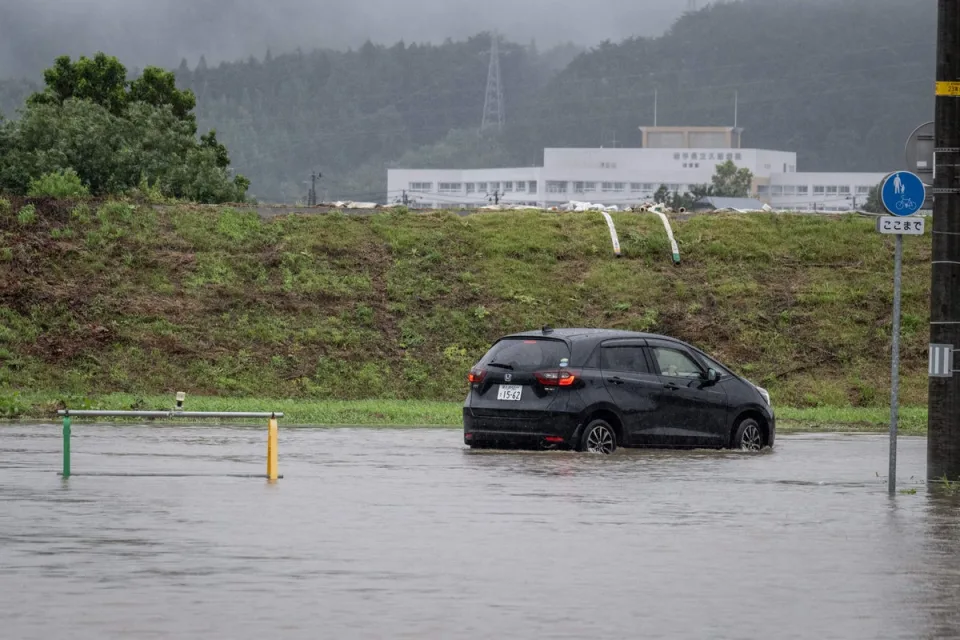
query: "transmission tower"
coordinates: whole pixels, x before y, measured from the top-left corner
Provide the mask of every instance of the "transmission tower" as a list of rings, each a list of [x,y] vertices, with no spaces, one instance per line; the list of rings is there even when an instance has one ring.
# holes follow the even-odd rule
[[[484,104],[483,116],[481,126],[481,132],[496,127],[498,131],[502,129],[504,122],[504,109],[503,94],[500,71],[499,52],[499,34],[493,32],[491,39],[490,57]]]

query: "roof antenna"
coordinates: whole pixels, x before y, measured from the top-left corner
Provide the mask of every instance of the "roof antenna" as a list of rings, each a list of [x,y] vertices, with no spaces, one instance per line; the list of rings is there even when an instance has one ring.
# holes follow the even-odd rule
[[[545,324],[542,328],[542,333],[546,334],[551,332],[554,330],[550,326]]]

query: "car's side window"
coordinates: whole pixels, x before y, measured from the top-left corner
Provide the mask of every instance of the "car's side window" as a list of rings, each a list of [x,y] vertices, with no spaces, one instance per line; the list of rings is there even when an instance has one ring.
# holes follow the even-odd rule
[[[701,353],[700,356],[702,360],[708,368],[712,368],[719,374],[721,378],[731,375],[728,369],[711,358]]]
[[[604,370],[611,371],[638,373],[650,373],[642,346],[610,346],[601,348],[601,365]]]
[[[686,378],[701,378],[702,372],[698,364],[684,352],[674,349],[662,347],[656,347],[653,349],[655,358],[658,364],[660,374],[664,376]]]

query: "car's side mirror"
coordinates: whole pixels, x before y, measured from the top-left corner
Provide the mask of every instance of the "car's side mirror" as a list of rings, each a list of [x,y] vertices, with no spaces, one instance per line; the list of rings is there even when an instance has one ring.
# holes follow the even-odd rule
[[[720,375],[715,369],[711,368],[707,370],[706,379],[708,383],[714,383],[718,382],[720,378]]]

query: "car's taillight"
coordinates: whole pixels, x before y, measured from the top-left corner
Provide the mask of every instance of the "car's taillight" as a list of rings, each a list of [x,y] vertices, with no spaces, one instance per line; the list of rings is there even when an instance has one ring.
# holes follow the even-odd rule
[[[487,370],[479,368],[475,368],[470,370],[468,374],[468,379],[469,383],[474,384],[482,382],[487,374]]]
[[[577,381],[579,372],[570,370],[554,370],[550,371],[535,372],[535,376],[542,386],[553,387],[558,386],[562,387],[571,386]]]

